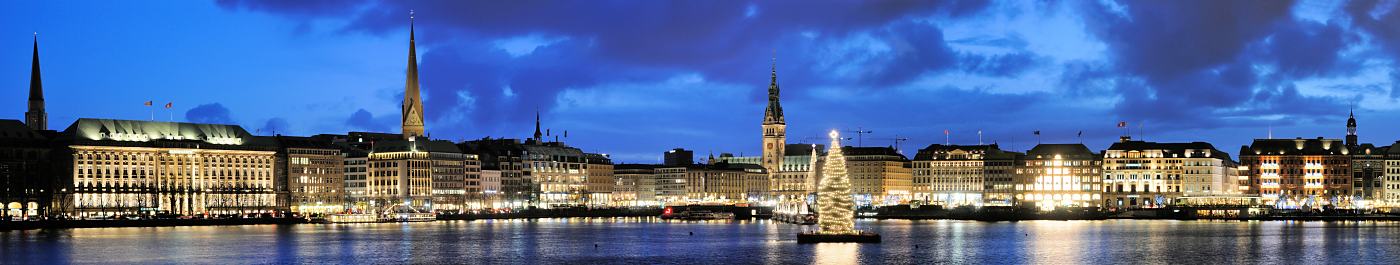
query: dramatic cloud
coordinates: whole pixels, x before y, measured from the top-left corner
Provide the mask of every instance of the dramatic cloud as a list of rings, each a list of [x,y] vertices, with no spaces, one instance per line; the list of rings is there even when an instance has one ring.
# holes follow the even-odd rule
[[[45,49],[46,83],[53,85],[51,101],[55,119],[108,115],[94,109],[111,110],[127,118],[150,115],[113,102],[143,102],[153,95],[170,95],[181,101],[221,102],[188,110],[186,120],[233,124],[227,105],[239,109],[238,118],[259,133],[308,134],[359,131],[397,132],[408,41],[409,10],[416,10],[417,52],[428,133],[436,138],[525,137],[532,132],[536,112],[549,130],[570,132],[569,144],[634,162],[649,162],[659,152],[678,146],[708,152],[754,153],[759,143],[757,132],[771,72],[776,68],[792,142],[813,141],[829,129],[874,130],[865,143],[887,145],[902,137],[906,147],[944,142],[943,129],[953,131],[949,141],[967,143],[982,139],[1024,150],[1038,129],[1044,142],[1079,142],[1077,131],[1084,131],[1083,142],[1098,150],[1117,138],[1117,121],[1130,121],[1137,136],[1188,141],[1214,141],[1219,147],[1240,144],[1268,132],[1339,138],[1347,109],[1356,108],[1365,141],[1392,142],[1400,127],[1378,125],[1400,123],[1400,62],[1400,4],[1393,0],[1329,1],[910,1],[526,1],[376,0],[319,1],[218,0],[213,2],[135,3],[134,11],[114,12],[100,5],[18,3],[0,11],[15,27],[51,31],[58,45]],[[72,87],[100,87],[137,93],[103,95],[99,102]],[[28,65],[0,66],[1,71],[23,77]],[[153,6],[179,8],[184,12],[152,15]],[[0,86],[24,87],[23,79],[2,79]],[[29,43],[17,42],[5,50],[24,51]],[[127,69],[167,73],[154,77]],[[112,34],[70,32],[69,27]]]
[[[236,124],[231,117],[229,110],[219,103],[211,103],[197,106],[188,110],[185,114],[185,119],[190,122],[199,123],[222,124]]]

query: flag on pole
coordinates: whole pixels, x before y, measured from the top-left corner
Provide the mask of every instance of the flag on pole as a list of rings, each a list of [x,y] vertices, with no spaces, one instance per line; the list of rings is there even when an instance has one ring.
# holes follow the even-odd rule
[[[1034,135],[1038,136],[1042,133],[1038,130],[1035,130],[1033,133]]]
[[[1079,131],[1078,132],[1078,136],[1081,137],[1082,137],[1083,133],[1083,131],[1081,130]]]
[[[945,135],[949,135],[950,134],[950,130],[946,129],[945,128],[944,133]]]
[[[148,101],[144,102],[144,105],[147,106],[153,106],[153,101]]]
[[[164,108],[169,109],[173,108],[173,102],[168,102],[170,103],[165,104]]]
[[[1119,123],[1118,121],[1117,127],[1122,128],[1126,128],[1127,126],[1127,122],[1125,121],[1120,121]]]

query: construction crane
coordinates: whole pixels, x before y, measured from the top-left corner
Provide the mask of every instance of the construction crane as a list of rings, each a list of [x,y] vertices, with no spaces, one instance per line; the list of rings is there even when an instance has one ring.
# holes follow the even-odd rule
[[[889,140],[893,142],[893,146],[898,153],[899,151],[902,155],[902,150],[900,147],[902,142],[910,140],[909,138],[901,137],[897,135],[894,136],[896,137],[890,138],[872,138],[872,140]]]
[[[873,133],[873,131],[868,130],[864,130],[863,127],[859,127],[855,130],[849,130],[846,132],[851,132],[857,134],[857,141],[858,139],[857,145],[858,147],[863,146],[863,135]]]

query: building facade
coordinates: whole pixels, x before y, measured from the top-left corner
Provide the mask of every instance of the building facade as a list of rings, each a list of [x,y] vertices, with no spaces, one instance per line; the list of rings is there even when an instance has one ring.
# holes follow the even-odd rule
[[[294,213],[305,214],[330,214],[344,211],[346,203],[345,160],[340,148],[330,143],[306,137],[275,136],[274,138],[279,146],[275,171],[278,195],[278,206]]]
[[[1113,144],[1103,155],[1103,192],[1105,208],[1112,209],[1160,208],[1170,204],[1180,197],[1187,196],[1202,196],[1231,194],[1236,190],[1233,183],[1237,180],[1230,173],[1235,164],[1227,153],[1218,150],[1208,143],[1201,142],[1183,143],[1162,143],[1131,140],[1125,137],[1122,141]]]
[[[1249,176],[1247,193],[1260,195],[1264,203],[1273,205],[1278,209],[1317,209],[1328,205],[1342,207],[1349,206],[1353,185],[1350,152],[1341,140],[1320,138],[1313,139],[1255,139],[1251,145],[1241,147],[1240,156],[1241,168],[1248,170],[1240,172]]]
[[[590,207],[605,207],[614,205],[614,199],[612,198],[616,185],[615,171],[614,166],[610,158],[602,154],[586,153],[585,156],[587,163],[587,177],[586,182],[587,202]]]
[[[50,143],[51,138],[40,131],[35,131],[21,121],[15,120],[0,120],[0,220],[25,220],[47,215],[53,194],[53,178],[54,172]]]
[[[617,164],[615,168],[616,183],[612,197],[616,205],[626,207],[653,206],[659,205],[656,194],[656,169],[659,165],[633,164]]]
[[[53,206],[62,215],[78,218],[123,215],[243,215],[275,213],[277,209],[274,176],[277,147],[272,140],[251,135],[239,126],[223,125],[99,119],[83,119],[77,121],[64,131],[63,150],[67,153],[63,177],[59,178]]]
[[[1102,207],[1102,178],[1101,174],[1102,162],[1099,156],[1081,144],[1039,144],[1027,152],[1021,166],[1017,168],[1017,179],[1015,199],[1015,205],[1037,208],[1043,210],[1050,210],[1066,207]]]
[[[1019,154],[1001,150],[996,144],[988,145],[947,145],[933,144],[918,151],[912,164],[913,179],[912,184],[913,200],[932,205],[957,206],[980,206],[984,205],[1009,206],[1014,192],[1014,164]]]
[[[847,173],[851,183],[851,190],[856,199],[858,205],[891,205],[908,203],[912,198],[913,182],[913,175],[911,162],[892,147],[842,147],[846,161]]]

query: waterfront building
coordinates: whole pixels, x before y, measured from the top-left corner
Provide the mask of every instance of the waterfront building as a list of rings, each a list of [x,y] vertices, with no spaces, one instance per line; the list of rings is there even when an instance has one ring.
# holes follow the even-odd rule
[[[1382,198],[1385,189],[1384,184],[1386,161],[1389,146],[1376,146],[1372,144],[1362,144],[1358,143],[1356,119],[1354,113],[1350,113],[1346,125],[1347,129],[1346,142],[1352,161],[1352,175],[1353,183],[1351,199],[1358,202],[1364,201],[1369,203]]]
[[[503,202],[501,194],[502,185],[501,181],[502,171],[498,169],[483,169],[481,172],[481,193],[478,201],[468,201],[469,209],[494,209],[507,207]]]
[[[659,204],[656,198],[656,169],[660,165],[634,164],[617,164],[615,167],[616,184],[613,195],[612,194],[615,205],[627,207],[646,206],[654,206]]]
[[[969,205],[974,206],[988,205],[999,206],[1009,206],[1014,193],[1015,163],[1020,154],[1001,150],[998,145],[950,145],[932,144],[918,151],[912,163],[912,184],[913,200],[932,205],[957,206]]]
[[[368,151],[342,146],[343,163],[343,169],[345,181],[345,191],[347,208],[359,212],[369,209],[367,184],[368,176]]]
[[[474,155],[463,154],[455,145],[448,141],[413,138],[408,140],[390,139],[377,139],[368,156],[367,190],[371,208],[387,211],[397,211],[387,207],[406,206],[419,211],[436,211],[457,212],[464,203],[465,186],[464,182],[468,159],[474,159]]]
[[[1102,165],[1101,157],[1082,144],[1039,144],[1027,152],[1022,163],[1017,169],[1017,179],[1015,199],[1016,205],[1037,207],[1042,210],[1051,210],[1062,207],[1102,207],[1102,178],[1100,173]]]
[[[1234,183],[1237,179],[1229,174],[1235,166],[1227,153],[1215,149],[1211,144],[1202,142],[1180,143],[1163,143],[1140,141],[1135,141],[1125,136],[1122,140],[1110,146],[1103,154],[1103,194],[1105,207],[1113,209],[1160,208],[1175,202],[1177,198],[1184,196],[1204,196],[1229,194],[1235,192]]]
[[[857,205],[891,205],[907,203],[912,197],[913,175],[910,161],[892,147],[854,147],[848,146],[842,148],[851,185],[852,194],[856,196]]]
[[[615,190],[616,183],[614,166],[610,158],[606,155],[602,154],[586,153],[585,158],[587,162],[587,171],[586,188],[587,196],[586,200],[591,207],[601,207],[612,206],[614,201],[612,197]]]
[[[658,195],[664,203],[674,202],[697,203],[713,203],[726,204],[757,201],[766,196],[768,189],[768,173],[761,165],[718,162],[711,164],[697,164],[682,166],[660,166],[655,169],[657,177]],[[673,182],[679,185],[661,184],[661,182]],[[675,193],[677,187],[681,188],[679,193]]]
[[[1279,209],[1315,209],[1329,205],[1341,207],[1349,206],[1353,185],[1350,152],[1341,140],[1324,138],[1304,139],[1300,137],[1295,139],[1255,139],[1251,145],[1242,146],[1239,157],[1243,169],[1240,173],[1249,177],[1247,193],[1260,195],[1264,203],[1272,204]]]
[[[499,188],[490,203],[486,203],[487,208],[522,208],[536,201],[536,195],[533,181],[525,177],[525,165],[522,157],[525,151],[521,142],[517,139],[491,138],[482,138],[482,139],[463,142],[458,144],[459,148],[465,152],[475,154],[479,156],[482,170],[490,170],[499,173]]]
[[[800,201],[805,200],[814,195],[819,176],[817,175],[824,160],[825,145],[819,144],[788,144],[784,149],[784,155],[778,172],[772,173],[768,185],[767,200],[772,200],[782,202]],[[758,156],[743,156],[737,157],[730,154],[722,154],[717,158],[713,158],[713,163],[723,163],[761,165],[762,157]]]
[[[482,167],[479,155],[467,152],[462,152],[463,157],[466,159],[462,161],[462,178],[464,195],[456,208],[461,211],[480,208],[479,207],[484,199],[484,188],[482,172]],[[446,189],[451,187],[442,187]]]
[[[1385,208],[1391,211],[1396,208],[1400,207],[1400,148],[1387,148],[1384,163],[1384,175],[1381,182],[1382,186],[1378,200],[1376,203],[1378,208]],[[1395,147],[1400,146],[1400,141],[1396,141],[1391,147]]]
[[[274,176],[277,145],[272,139],[252,136],[240,126],[228,125],[81,118],[66,129],[60,142],[65,158],[71,160],[56,164],[62,166],[63,177],[57,179],[54,207],[60,214],[72,217],[86,217],[143,214],[210,215],[229,215],[273,213],[277,210]]]
[[[278,145],[278,150],[275,171],[276,190],[278,194],[278,208],[301,214],[326,214],[342,212],[345,208],[345,159],[339,147],[328,142],[306,137],[279,136],[273,137]]]
[[[658,204],[666,205],[676,203],[685,203],[687,195],[687,167],[663,166],[654,168],[655,198]]]
[[[1366,201],[1373,202],[1383,197],[1387,155],[1391,146],[1382,146],[1378,147],[1368,143],[1369,144],[1361,144],[1351,149],[1353,190],[1351,198],[1354,201]]]
[[[24,220],[48,214],[49,206],[53,197],[53,177],[51,150],[49,143],[52,138],[51,131],[36,131],[19,120],[0,120],[0,220]]]
[[[546,208],[571,207],[585,205],[588,195],[587,191],[588,165],[582,150],[568,146],[560,142],[536,143],[532,142],[521,146],[525,149],[523,158],[525,166],[524,177],[535,183],[534,192],[538,194],[538,207]]]

